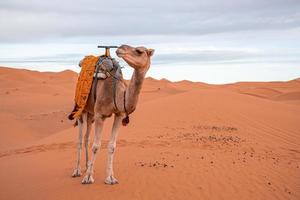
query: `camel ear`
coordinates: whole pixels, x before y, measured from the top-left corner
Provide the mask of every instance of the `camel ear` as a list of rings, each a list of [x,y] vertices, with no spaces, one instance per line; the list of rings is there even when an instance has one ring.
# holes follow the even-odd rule
[[[149,56],[153,56],[155,50],[153,49],[147,49],[147,53]]]

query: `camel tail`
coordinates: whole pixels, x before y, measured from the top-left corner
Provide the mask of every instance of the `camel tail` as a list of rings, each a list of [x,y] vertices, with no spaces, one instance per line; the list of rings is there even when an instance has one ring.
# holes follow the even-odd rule
[[[77,119],[73,125],[74,127],[78,126],[78,122]]]
[[[70,120],[74,120],[74,114],[76,114],[72,112],[72,113],[68,115],[68,119]],[[73,125],[75,128],[78,124],[78,122],[76,119],[75,122]]]
[[[72,113],[68,115],[68,119],[70,120],[74,120],[74,113],[72,111]]]
[[[75,119],[74,116],[78,111],[78,107],[76,103],[73,109],[69,115],[68,116],[69,121],[70,120],[74,120]]]

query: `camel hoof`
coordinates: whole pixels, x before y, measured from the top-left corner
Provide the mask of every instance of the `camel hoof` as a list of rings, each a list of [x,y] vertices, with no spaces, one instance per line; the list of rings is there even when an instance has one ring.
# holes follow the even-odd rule
[[[74,170],[72,176],[73,177],[80,177],[82,174],[80,168],[78,168]]]
[[[117,179],[112,176],[108,176],[104,182],[106,184],[111,185],[118,184],[119,183]]]
[[[82,183],[83,184],[90,184],[94,183],[94,177],[93,179],[92,175],[88,174],[83,178]]]

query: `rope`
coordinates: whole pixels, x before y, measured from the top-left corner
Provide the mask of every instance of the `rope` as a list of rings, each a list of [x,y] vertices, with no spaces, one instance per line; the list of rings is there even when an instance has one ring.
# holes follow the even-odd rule
[[[105,69],[105,73],[108,73],[113,79],[112,89],[113,93],[113,98],[114,106],[116,111],[121,112],[118,108],[117,106],[116,99],[116,89],[117,81],[121,81],[120,76],[119,78],[121,68],[118,64],[117,67],[109,71]],[[99,72],[100,65],[101,65],[104,59],[110,59],[112,58],[105,57],[101,57],[97,63],[96,72],[95,71],[96,75],[94,78],[93,86],[94,100],[95,102],[96,100],[96,91],[97,79],[98,81],[97,75]],[[123,118],[122,122],[123,126],[126,126],[129,122],[129,114],[126,108],[126,89],[125,89],[123,97],[123,105],[126,116]],[[114,74],[110,73],[116,69]],[[105,80],[107,78],[106,76]]]

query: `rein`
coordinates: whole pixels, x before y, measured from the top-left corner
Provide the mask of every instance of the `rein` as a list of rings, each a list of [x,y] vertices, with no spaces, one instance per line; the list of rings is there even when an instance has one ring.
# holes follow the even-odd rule
[[[96,65],[96,68],[94,76],[93,87],[94,98],[94,102],[96,102],[96,88],[98,79],[105,80],[110,77],[114,78],[113,79],[112,89],[113,91],[113,98],[115,110],[117,110],[118,112],[122,112],[118,109],[117,105],[116,100],[116,86],[118,81],[121,81],[120,76],[119,77],[121,68],[117,63],[116,67],[114,64],[113,67],[111,70],[103,69],[101,69],[101,65],[105,59],[112,59],[108,57],[100,57],[100,58]],[[123,95],[123,107],[126,115],[124,119],[123,117],[122,124],[124,126],[126,126],[129,122],[129,114],[126,108],[126,88]],[[99,73],[106,75],[104,76],[98,76]],[[115,71],[114,75],[110,72]]]

